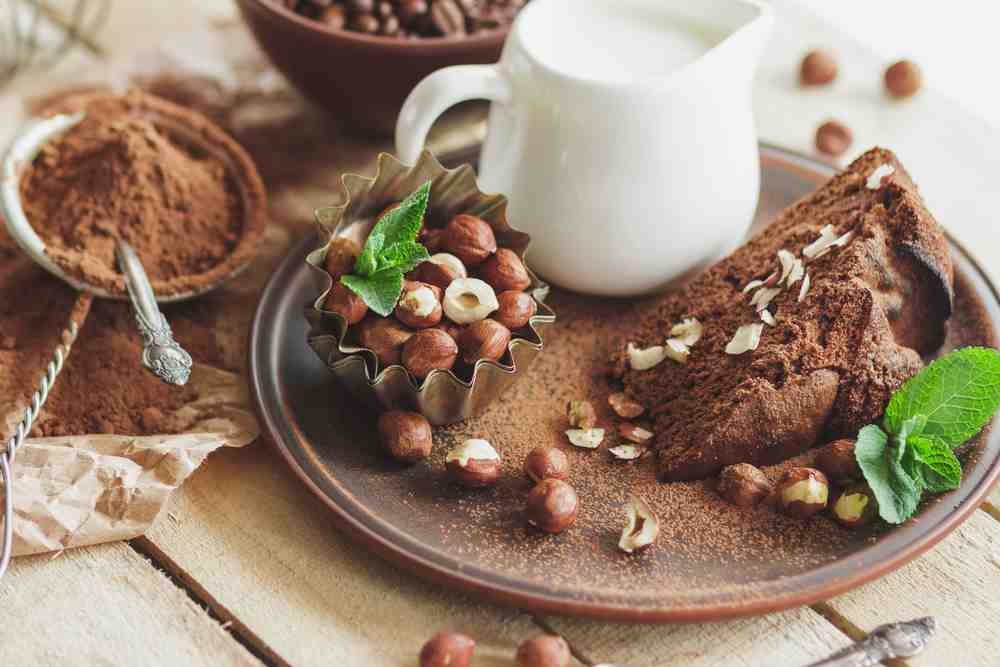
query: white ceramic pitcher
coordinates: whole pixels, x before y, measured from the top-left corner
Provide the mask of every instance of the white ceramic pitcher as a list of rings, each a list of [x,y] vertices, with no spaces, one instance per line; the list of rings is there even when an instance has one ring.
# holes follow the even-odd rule
[[[528,261],[544,278],[574,291],[623,297],[657,290],[703,267],[736,245],[745,234],[758,201],[759,158],[751,104],[752,78],[774,22],[769,6],[755,0],[532,0],[516,19],[498,65],[448,67],[429,76],[412,91],[399,116],[396,138],[399,157],[408,164],[416,161],[433,121],[447,108],[468,98],[493,100],[480,169],[482,188],[509,196],[511,224],[533,235]]]

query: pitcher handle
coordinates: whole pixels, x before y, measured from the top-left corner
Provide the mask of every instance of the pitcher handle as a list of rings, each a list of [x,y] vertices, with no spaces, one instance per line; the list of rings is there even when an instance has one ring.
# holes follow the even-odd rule
[[[484,99],[500,103],[508,103],[511,97],[511,88],[508,80],[500,67],[496,65],[459,65],[441,69],[424,78],[411,92],[406,100],[398,117],[396,129],[396,146],[399,159],[406,164],[415,164],[426,142],[427,136],[433,124],[444,111],[460,102],[476,99]]]

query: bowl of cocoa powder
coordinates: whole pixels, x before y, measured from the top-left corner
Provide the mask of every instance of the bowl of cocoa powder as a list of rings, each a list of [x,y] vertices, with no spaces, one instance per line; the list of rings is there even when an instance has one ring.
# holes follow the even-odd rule
[[[497,62],[512,20],[525,0],[236,0],[244,20],[270,61],[306,96],[355,128],[372,134],[392,135],[399,110],[408,93],[426,76],[442,67],[465,64],[484,64]]]
[[[44,115],[84,113],[83,119],[43,146],[32,161],[22,167],[19,189],[24,213],[36,238],[23,246],[42,266],[78,288],[108,298],[127,299],[124,279],[117,266],[115,250],[119,238],[132,245],[142,261],[159,302],[171,302],[191,298],[212,290],[242,272],[253,258],[265,228],[266,197],[263,184],[251,159],[237,143],[201,115],[138,90],[123,95],[85,94],[64,98],[45,110]]]

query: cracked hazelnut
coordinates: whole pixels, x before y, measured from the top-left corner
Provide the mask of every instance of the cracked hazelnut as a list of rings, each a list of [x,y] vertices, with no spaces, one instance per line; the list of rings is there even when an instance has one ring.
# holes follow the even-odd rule
[[[747,463],[741,463],[728,466],[722,470],[718,481],[717,490],[720,496],[730,503],[739,507],[749,507],[757,505],[769,497],[773,492],[774,486],[765,474],[759,468]]]
[[[858,484],[845,489],[837,498],[832,507],[831,511],[836,521],[847,528],[857,528],[871,523],[878,514],[878,504],[868,484]]]
[[[345,237],[337,237],[330,242],[324,262],[324,268],[331,276],[334,282],[338,283],[341,276],[351,273],[361,252],[361,246],[355,241]]]
[[[479,269],[479,277],[493,287],[495,291],[500,292],[514,290],[522,291],[528,288],[531,283],[530,277],[522,261],[515,252],[506,248],[499,248],[496,253],[487,259]]]
[[[836,79],[838,72],[838,65],[833,55],[827,51],[821,50],[813,50],[806,54],[802,61],[800,68],[800,83],[804,86],[815,86],[829,84]]]
[[[417,329],[432,327],[441,321],[443,313],[440,301],[442,292],[440,288],[429,284],[417,281],[407,281],[402,292],[394,313],[397,319],[407,326]]]
[[[830,479],[839,484],[849,483],[862,478],[862,473],[855,456],[855,444],[853,440],[843,439],[830,443],[819,451],[816,461],[817,466]]]
[[[623,422],[618,425],[619,434],[625,439],[636,444],[646,444],[654,435],[654,433],[631,422]]]
[[[415,377],[421,380],[425,379],[433,370],[448,370],[453,366],[458,354],[458,349],[456,341],[446,333],[439,329],[430,328],[419,331],[411,336],[404,344],[401,357],[404,367]]]
[[[562,637],[553,635],[541,635],[522,642],[518,648],[516,656],[517,667],[570,667],[572,657],[568,644]]]
[[[627,419],[631,419],[642,415],[645,410],[644,406],[638,402],[630,398],[623,392],[616,392],[609,395],[608,402],[614,412],[620,417]]]
[[[453,281],[446,289],[443,303],[444,313],[449,319],[458,324],[469,324],[485,319],[499,307],[494,291],[487,283],[475,278],[461,278]]]
[[[369,309],[362,298],[339,281],[331,289],[324,302],[324,309],[341,316],[351,326],[363,320]]]
[[[430,455],[433,443],[431,426],[426,418],[417,412],[390,411],[382,414],[378,420],[378,429],[381,441],[386,451],[395,459],[402,462],[411,463],[417,462],[426,458]]]
[[[527,496],[526,507],[526,516],[529,524],[547,533],[557,534],[565,530],[575,521],[578,512],[579,502],[576,492],[567,482],[558,479],[551,478],[540,481]]]
[[[429,640],[423,647],[420,653],[419,660],[420,667],[469,667],[476,645],[475,641],[470,637],[461,633],[449,632],[441,632]]]
[[[414,333],[393,318],[385,318],[377,316],[370,316],[360,323],[358,336],[360,345],[374,352],[383,367],[399,364],[401,360],[401,352],[404,345]]]
[[[659,536],[660,530],[659,521],[647,503],[640,496],[632,496],[627,507],[627,520],[619,541],[619,549],[627,553],[632,553],[644,550],[653,544]]]
[[[562,450],[552,447],[540,446],[529,452],[524,462],[524,473],[536,483],[548,478],[565,480],[569,473],[569,460]]]
[[[923,79],[921,69],[913,61],[903,60],[890,65],[885,72],[884,79],[887,90],[894,97],[900,99],[909,97],[917,93],[921,89]]]
[[[804,467],[787,470],[777,485],[776,490],[782,511],[788,515],[797,518],[807,518],[825,509],[828,503],[829,487],[828,481],[824,474],[818,470]]]
[[[467,364],[474,364],[480,360],[498,361],[505,353],[511,338],[511,333],[503,324],[491,319],[484,319],[469,325],[461,333],[457,341],[462,358]]]
[[[444,290],[455,280],[467,277],[467,270],[459,258],[447,253],[438,253],[433,255],[427,260],[421,263],[413,273],[417,280],[436,286]]]
[[[470,488],[481,488],[494,485],[499,479],[501,471],[501,457],[488,441],[481,439],[468,439],[451,450],[446,457],[446,470],[453,481]]]
[[[474,267],[480,265],[491,255],[497,251],[497,243],[493,230],[487,222],[474,216],[465,214],[456,216],[445,226],[442,244],[446,251],[456,256],[468,267]]]
[[[597,421],[596,411],[590,402],[582,400],[570,400],[567,406],[567,415],[569,424],[575,428],[584,429],[591,429],[596,425]]]
[[[511,330],[515,330],[526,326],[531,318],[537,313],[537,303],[532,296],[523,291],[509,290],[496,295],[499,306],[497,311],[490,316]]]

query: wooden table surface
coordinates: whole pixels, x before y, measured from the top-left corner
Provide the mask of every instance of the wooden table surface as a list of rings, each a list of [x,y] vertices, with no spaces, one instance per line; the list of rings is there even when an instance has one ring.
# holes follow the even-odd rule
[[[479,641],[476,666],[508,665],[519,641],[544,629],[555,629],[569,640],[580,663],[614,662],[631,667],[662,665],[803,665],[827,655],[884,622],[933,614],[941,628],[927,651],[908,665],[995,665],[1000,655],[1000,599],[1000,493],[996,492],[961,528],[923,557],[875,583],[823,603],[765,617],[706,625],[627,626],[532,614],[483,603],[425,583],[372,556],[337,532],[326,508],[306,491],[264,442],[246,448],[216,452],[174,497],[149,535],[131,541],[18,559],[0,586],[0,664],[5,665],[258,665],[413,666],[422,642],[441,628],[464,628]],[[997,151],[985,146],[1000,146],[996,133],[968,123],[947,126],[950,158],[966,167],[965,183],[978,199],[950,196],[957,167],[937,159],[934,127],[913,120],[951,111],[931,92],[905,109],[879,110],[885,103],[851,85],[804,101],[797,97],[787,73],[806,44],[837,39],[810,16],[780,5],[783,26],[758,82],[757,109],[763,138],[806,150],[816,118],[836,107],[853,119],[861,148],[875,139],[900,150],[944,222],[992,268],[1000,261],[1000,227],[981,216],[996,208]],[[158,42],[165,33],[188,30],[195,25],[232,26],[236,15],[228,0],[174,0],[168,3],[116,3],[107,25],[89,45],[60,68],[100,63]],[[848,60],[869,67],[871,56],[855,43],[835,41]],[[14,91],[38,89],[38,79],[16,81]],[[923,138],[893,122],[893,118],[922,129]],[[320,194],[303,193],[306,203],[321,204]],[[960,151],[979,151],[974,158],[961,159]]]

